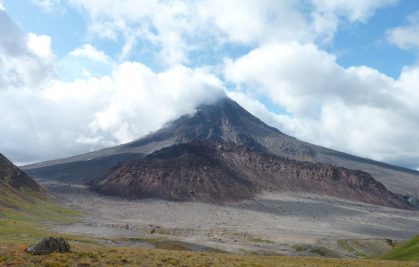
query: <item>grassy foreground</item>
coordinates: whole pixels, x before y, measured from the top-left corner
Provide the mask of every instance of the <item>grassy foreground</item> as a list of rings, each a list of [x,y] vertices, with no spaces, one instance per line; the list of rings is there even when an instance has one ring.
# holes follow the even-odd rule
[[[412,239],[398,246],[391,251],[387,254],[379,258],[384,259],[392,260],[407,261],[419,261],[419,236],[417,236]]]
[[[72,252],[60,254],[56,253],[46,256],[34,256],[27,254],[24,250],[28,244],[4,244],[0,243],[0,265],[3,266],[317,266],[321,267],[336,266],[375,266],[379,267],[390,266],[419,266],[419,263],[413,263],[373,260],[331,259],[308,257],[263,256],[239,255],[215,253],[206,253],[156,249],[146,249],[131,247],[119,247],[77,242],[71,242]]]

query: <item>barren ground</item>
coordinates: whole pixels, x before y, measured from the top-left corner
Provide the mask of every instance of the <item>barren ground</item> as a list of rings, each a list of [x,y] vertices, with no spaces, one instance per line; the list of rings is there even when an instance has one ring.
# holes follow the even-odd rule
[[[305,194],[285,193],[265,193],[256,199],[223,205],[191,202],[173,202],[154,199],[131,201],[117,198],[101,196],[88,190],[83,186],[39,181],[66,206],[84,211],[86,215],[76,223],[65,225],[53,225],[56,231],[65,233],[87,235],[110,239],[134,246],[149,246],[149,244],[137,241],[146,238],[182,241],[192,250],[203,250],[207,247],[233,252],[268,254],[342,256],[360,257],[375,255],[389,250],[392,246],[384,239],[401,240],[410,238],[419,233],[419,211],[411,211],[340,200],[335,198]]]

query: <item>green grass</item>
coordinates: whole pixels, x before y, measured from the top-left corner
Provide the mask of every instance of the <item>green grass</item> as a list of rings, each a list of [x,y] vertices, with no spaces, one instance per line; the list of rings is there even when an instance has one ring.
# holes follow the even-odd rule
[[[252,235],[247,233],[236,233],[232,232],[234,233],[228,233],[231,235],[235,237],[255,243],[273,244],[275,244],[275,242],[271,240],[261,238],[257,236]]]
[[[344,249],[350,253],[354,256],[358,257],[359,258],[366,258],[367,256],[362,252],[354,248],[349,244],[347,240],[339,240],[337,241],[340,247]]]
[[[301,252],[306,250],[306,247],[303,245],[293,245],[293,249],[297,252]]]
[[[351,253],[355,253],[357,251],[354,248],[349,245],[347,240],[339,240],[337,241],[340,247]]]
[[[51,197],[42,192],[36,192],[24,189],[21,191],[11,188],[4,184],[0,184],[0,242],[19,242],[27,240],[32,241],[48,235],[53,235],[47,227],[48,223],[71,223],[78,217],[83,214],[78,211],[62,207]]]
[[[419,263],[419,236],[417,236],[412,239],[408,241],[397,246],[387,254],[384,254],[386,255],[380,257],[380,259],[392,260],[409,261],[418,261]]]

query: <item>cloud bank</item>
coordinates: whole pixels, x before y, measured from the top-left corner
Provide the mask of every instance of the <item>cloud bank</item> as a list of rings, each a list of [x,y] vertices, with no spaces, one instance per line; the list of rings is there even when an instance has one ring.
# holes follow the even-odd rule
[[[211,0],[193,1],[182,0],[164,1],[119,1],[103,0],[35,1],[48,12],[76,9],[87,16],[86,43],[75,48],[62,58],[57,58],[51,49],[54,39],[49,36],[22,32],[10,18],[5,10],[0,10],[0,34],[8,38],[0,38],[0,114],[0,124],[6,125],[0,134],[0,150],[17,162],[24,163],[57,158],[131,141],[159,128],[166,122],[186,113],[192,113],[198,104],[211,102],[227,94],[269,124],[300,139],[358,155],[415,168],[419,159],[419,104],[419,66],[404,66],[398,78],[393,78],[367,66],[344,67],[338,64],[336,56],[324,49],[331,45],[339,28],[346,25],[367,23],[378,9],[396,5],[399,1],[342,1],[304,0],[298,1],[254,0],[228,1]],[[417,15],[413,14],[407,19],[406,24],[389,30],[384,38],[403,49],[417,48],[419,44],[412,33],[417,27]],[[93,45],[95,39],[121,44],[119,52],[113,57]],[[151,58],[151,62],[142,59]]]
[[[419,146],[419,135],[412,133],[412,129],[418,129],[419,125],[417,118],[419,111],[419,92],[417,88],[419,81],[419,67],[404,68],[399,79],[395,80],[375,70],[365,66],[343,68],[336,63],[335,57],[320,50],[312,44],[287,43],[289,44],[274,43],[260,47],[237,59],[228,61],[225,68],[226,79],[237,85],[237,94],[230,95],[249,109],[286,132],[310,142],[380,160],[396,162],[403,157],[403,162],[414,166],[417,161],[417,150]],[[262,109],[260,104],[245,97],[263,95],[269,97],[275,105],[285,108],[290,115],[275,116]]]

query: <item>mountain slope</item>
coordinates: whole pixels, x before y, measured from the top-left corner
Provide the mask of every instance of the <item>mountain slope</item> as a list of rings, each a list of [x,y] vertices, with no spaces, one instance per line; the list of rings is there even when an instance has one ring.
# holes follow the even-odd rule
[[[41,191],[41,187],[31,178],[28,176],[16,166],[5,157],[4,155],[0,154],[0,183],[7,185],[15,189],[20,190],[25,188],[36,191]]]
[[[57,234],[55,230],[49,228],[54,222],[54,225],[73,222],[76,217],[82,215],[78,211],[69,209],[57,204],[55,198],[48,194],[46,190],[35,182],[32,178],[27,175],[0,153],[0,245],[11,247],[10,245],[20,241],[26,243],[38,240],[43,237]],[[4,249],[0,248],[0,266],[5,266]],[[15,257],[21,259],[14,265],[22,267],[21,257]],[[32,262],[29,266],[38,265]],[[23,246],[19,250],[24,253]]]
[[[142,198],[153,197],[174,200],[190,200],[218,202],[253,198],[256,194],[265,190],[296,192],[304,192],[327,195],[357,201],[400,208],[410,208],[400,198],[389,191],[366,172],[345,169],[323,164],[303,162],[284,158],[267,153],[260,149],[232,143],[204,141],[194,141],[161,149],[144,158],[118,165],[103,177],[93,184],[92,189],[102,193],[131,198]]]
[[[19,208],[21,202],[25,202],[29,203],[40,197],[44,197],[45,190],[35,182],[32,178],[28,176],[5,157],[0,153],[0,206],[11,208]]]
[[[174,200],[196,200],[216,202],[226,200],[232,200],[247,199],[253,196],[256,192],[256,188],[253,183],[240,177],[238,173],[228,167],[214,148],[214,144],[199,142],[176,145],[155,152],[145,158],[121,164],[112,169],[107,175],[95,182],[92,188],[102,193],[132,198],[145,198],[150,197]]]
[[[301,161],[320,162],[348,168],[366,171],[392,191],[404,195],[413,195],[419,183],[419,172],[398,167],[358,157],[310,144],[289,136],[272,127],[268,126],[230,99],[226,98],[213,104],[200,106],[193,115],[185,115],[167,125],[158,131],[133,142],[69,158],[25,166],[24,168],[30,174],[36,177],[82,183],[96,179],[104,175],[109,168],[123,162],[143,157],[162,148],[195,140],[205,140],[217,142],[229,142],[258,148],[275,155]]]

